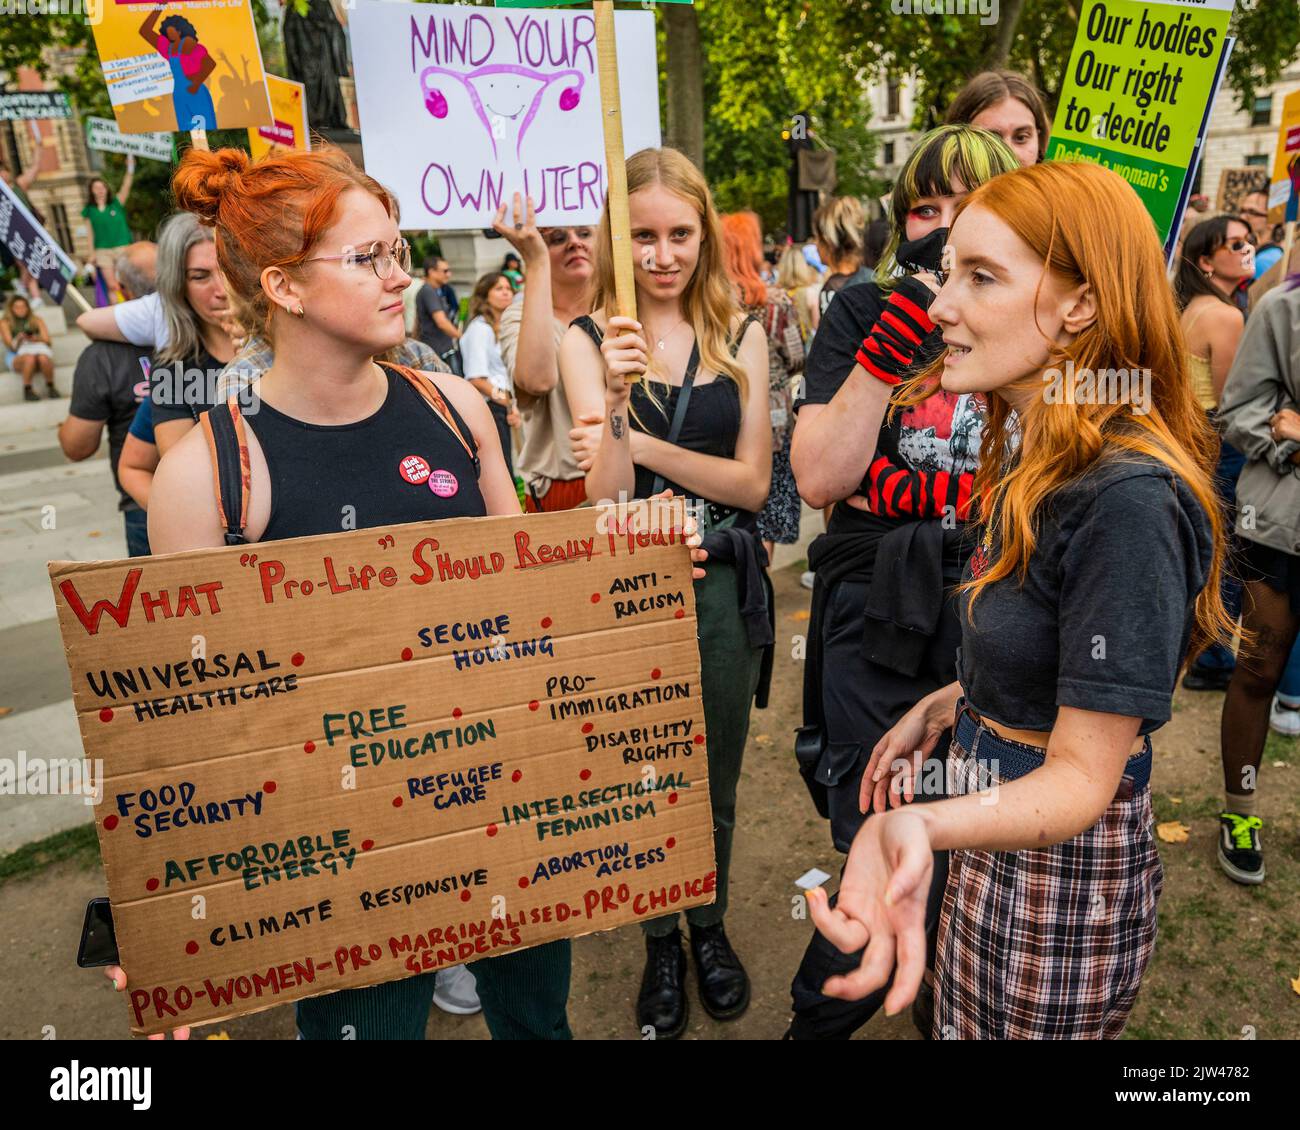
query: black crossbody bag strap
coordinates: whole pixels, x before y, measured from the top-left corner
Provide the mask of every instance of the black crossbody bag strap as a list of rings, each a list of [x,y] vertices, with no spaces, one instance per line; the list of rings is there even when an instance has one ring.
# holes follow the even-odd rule
[[[667,443],[675,445],[682,429],[700,360],[698,341],[693,347],[669,431],[665,437]],[[663,491],[665,483],[662,475],[656,474],[650,493],[655,496]]]

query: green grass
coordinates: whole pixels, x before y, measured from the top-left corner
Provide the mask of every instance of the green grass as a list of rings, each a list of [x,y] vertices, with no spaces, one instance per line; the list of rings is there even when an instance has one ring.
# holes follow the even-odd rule
[[[95,824],[89,823],[53,835],[36,843],[26,845],[9,854],[0,857],[0,885],[13,880],[25,878],[54,863],[71,860],[85,867],[97,865],[100,859]]]

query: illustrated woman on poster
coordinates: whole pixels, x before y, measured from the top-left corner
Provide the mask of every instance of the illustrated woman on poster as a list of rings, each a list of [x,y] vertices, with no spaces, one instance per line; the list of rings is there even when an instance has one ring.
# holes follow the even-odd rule
[[[168,60],[174,81],[173,100],[178,130],[216,128],[216,117],[211,95],[205,84],[217,65],[198,41],[198,33],[193,24],[180,15],[172,15],[163,20],[160,30],[155,30],[154,24],[160,13],[155,11],[148,14],[140,29],[142,38]]]

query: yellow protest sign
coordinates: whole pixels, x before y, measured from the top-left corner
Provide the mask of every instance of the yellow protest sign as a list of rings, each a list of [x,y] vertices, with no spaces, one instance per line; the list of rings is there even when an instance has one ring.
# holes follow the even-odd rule
[[[287,149],[310,150],[305,94],[305,88],[303,84],[268,74],[266,78],[273,120],[271,125],[248,129],[248,140],[251,155],[256,161],[274,149]]]
[[[117,124],[124,133],[242,128],[270,125],[272,121],[261,56],[249,0],[172,0],[168,3],[109,0],[100,6],[102,18],[91,26]]]

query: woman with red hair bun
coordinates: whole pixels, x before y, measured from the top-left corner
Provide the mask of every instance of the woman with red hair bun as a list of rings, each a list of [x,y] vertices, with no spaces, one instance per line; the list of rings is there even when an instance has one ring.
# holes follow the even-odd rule
[[[190,151],[172,180],[177,205],[214,227],[218,261],[248,326],[274,345],[274,361],[253,385],[243,410],[236,397],[216,406],[166,454],[154,478],[149,509],[151,547],[160,554],[402,523],[521,512],[492,417],[480,393],[461,379],[373,361],[406,338],[402,293],[410,283],[410,249],[398,230],[388,193],[335,149],[280,154],[253,164],[238,150]],[[571,943],[564,939],[473,964],[485,1019],[494,1038],[566,1038]],[[310,998],[296,1003],[298,1029],[303,1038],[423,1039],[436,973],[430,973]],[[246,446],[252,485],[245,504],[237,487],[214,495],[214,471],[231,471],[239,484],[238,447]],[[126,975],[110,970],[120,990]]]
[[[801,504],[790,463],[790,449],[794,420],[793,410],[794,378],[803,368],[804,346],[798,313],[789,294],[779,287],[766,285],[760,272],[764,269],[761,224],[755,213],[747,211],[721,216],[724,245],[724,265],[738,295],[740,305],[763,325],[768,343],[769,403],[772,438],[772,479],[768,500],[758,515],[757,526],[770,564],[776,544],[795,544],[799,539]]]
[[[926,962],[925,908],[935,852],[951,853],[937,936],[933,1037],[973,1039],[1118,1038],[1126,1023],[1154,946],[1162,871],[1152,832],[1152,733],[1169,720],[1175,681],[1189,654],[1235,630],[1219,596],[1226,537],[1213,483],[1218,438],[1191,390],[1184,342],[1154,226],[1132,187],[1114,172],[1093,164],[1054,162],[1024,167],[988,180],[958,205],[944,254],[944,282],[928,313],[943,333],[944,353],[895,395],[895,404],[913,404],[938,391],[983,394],[990,404],[974,486],[983,530],[963,575],[958,680],[927,695],[878,741],[863,778],[859,804],[876,808],[853,841],[835,908],[818,889],[808,899],[818,930],[848,954],[866,946],[860,967],[825,983],[826,995],[853,1001],[890,983],[886,1012],[906,1007],[921,985]],[[946,799],[910,806],[917,766],[950,726]]]

